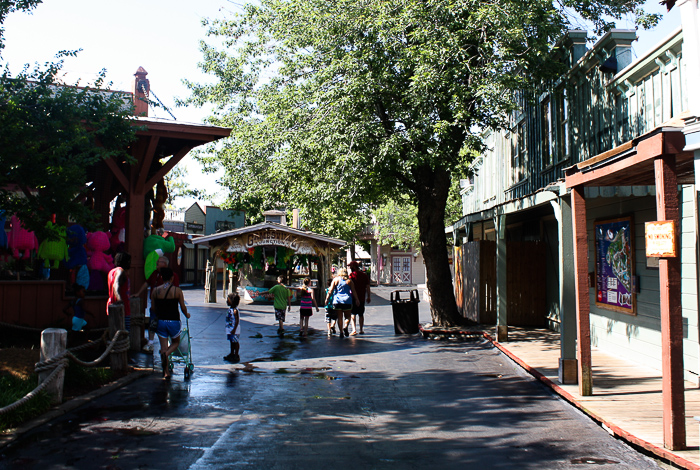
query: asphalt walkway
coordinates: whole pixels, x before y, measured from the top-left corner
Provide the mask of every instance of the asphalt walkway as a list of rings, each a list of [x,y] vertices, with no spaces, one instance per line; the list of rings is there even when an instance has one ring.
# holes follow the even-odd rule
[[[511,327],[509,331],[509,341],[505,343],[495,343],[495,330],[484,329],[485,336],[513,360],[565,399],[598,422],[610,433],[677,465],[683,468],[700,470],[700,423],[693,418],[700,415],[700,390],[697,385],[690,382],[686,383],[686,417],[687,449],[682,451],[671,451],[663,448],[662,409],[662,382],[660,371],[616,357],[593,348],[592,354],[594,395],[585,397],[579,395],[577,385],[563,385],[558,383],[559,341],[558,333],[543,329],[527,329]],[[316,334],[325,334],[322,310],[320,314],[315,314],[311,319],[310,325]],[[244,314],[256,318],[272,307],[249,306],[243,305]],[[292,308],[293,312],[288,319],[288,332],[298,331],[298,308]],[[255,344],[248,341],[241,355],[243,362],[251,353],[255,356]],[[427,303],[421,302],[420,322],[425,323],[430,321]],[[375,296],[373,307],[387,306],[389,295]],[[214,304],[201,304],[194,291],[190,291],[187,299],[203,308]],[[274,361],[284,358],[289,351],[278,351],[279,357],[268,358]],[[371,312],[367,320],[368,326],[367,331],[373,333]],[[218,292],[218,309],[223,307],[223,296]],[[381,334],[392,334],[386,327],[382,327]],[[206,361],[219,362],[220,358],[210,357]],[[382,290],[393,290],[398,288],[381,287]]]

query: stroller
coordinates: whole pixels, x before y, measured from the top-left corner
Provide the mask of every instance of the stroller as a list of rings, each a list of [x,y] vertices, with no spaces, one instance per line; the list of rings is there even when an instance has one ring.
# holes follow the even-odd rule
[[[172,353],[170,355],[169,368],[169,372],[172,376],[173,370],[173,363],[184,364],[184,376],[185,380],[189,379],[194,370],[194,365],[191,358],[191,341],[189,325],[189,319],[186,319],[186,323],[185,328],[182,329],[180,337],[180,342],[177,349]]]

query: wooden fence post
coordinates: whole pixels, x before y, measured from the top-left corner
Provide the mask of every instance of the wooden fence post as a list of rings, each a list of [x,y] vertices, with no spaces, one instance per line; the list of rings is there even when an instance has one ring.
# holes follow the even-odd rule
[[[63,354],[66,349],[67,339],[67,331],[63,329],[53,328],[42,330],[41,338],[40,355],[40,362],[44,362],[56,356]],[[65,369],[58,373],[57,377],[49,384],[44,389],[51,397],[52,404],[57,404],[62,403]],[[48,376],[53,372],[53,369],[38,373],[39,384],[43,383]]]
[[[124,309],[122,304],[113,304],[108,306],[109,318],[109,338],[112,339],[118,330],[125,330]],[[116,353],[110,353],[110,364],[113,371],[125,371],[127,368],[127,351]],[[118,341],[124,338],[121,335],[117,340]]]

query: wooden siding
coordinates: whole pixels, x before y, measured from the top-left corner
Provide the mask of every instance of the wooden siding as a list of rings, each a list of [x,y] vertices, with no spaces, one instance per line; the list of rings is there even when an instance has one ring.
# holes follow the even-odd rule
[[[22,326],[42,329],[52,327],[70,328],[70,318],[64,314],[63,310],[75,297],[65,296],[65,281],[0,281],[0,322]],[[107,327],[106,304],[106,296],[85,297],[84,304],[85,310],[94,316],[85,317],[90,328]]]
[[[634,316],[595,307],[595,290],[590,288],[591,310],[591,337],[593,346],[614,354],[622,355],[655,368],[661,369],[660,302],[659,277],[658,269],[646,267],[644,223],[656,220],[656,204],[654,196],[619,198],[595,198],[587,200],[589,240],[594,240],[593,225],[595,219],[606,219],[630,214],[634,214],[635,246],[635,273],[639,279],[640,291],[637,295],[637,312]],[[686,379],[696,381],[700,371],[698,344],[698,321],[695,231],[694,186],[684,186],[680,192],[681,234],[681,273],[682,277],[681,296],[684,331],[684,367],[686,371]],[[589,271],[595,270],[595,243],[589,243]]]
[[[536,96],[530,96],[521,113],[513,121],[513,129],[486,132],[484,139],[487,149],[470,167],[475,172],[470,186],[462,194],[463,215],[475,214],[530,195],[563,178],[564,169],[593,156],[616,147],[659,126],[680,114],[687,107],[681,50],[683,37],[680,32],[660,47],[616,75],[601,71],[595,53],[586,55],[571,71],[556,84],[551,84]],[[554,154],[551,165],[544,167],[542,153],[542,103],[549,99],[553,110],[560,104],[564,88],[568,99],[568,132],[566,136],[570,143],[570,155]],[[517,126],[521,122],[525,122],[527,155],[521,177],[512,169],[513,143]],[[555,142],[563,138],[564,126],[557,112],[552,111],[552,126]],[[609,43],[599,43],[593,47],[597,53],[609,47]]]
[[[464,275],[463,280],[464,287],[463,292],[464,299],[463,304],[463,316],[478,323],[486,325],[494,325],[496,321],[496,242],[483,240],[467,243],[462,246]]]
[[[515,326],[542,327],[546,325],[547,312],[546,303],[546,244],[542,242],[518,242],[512,241],[507,243],[507,317],[508,325]]]

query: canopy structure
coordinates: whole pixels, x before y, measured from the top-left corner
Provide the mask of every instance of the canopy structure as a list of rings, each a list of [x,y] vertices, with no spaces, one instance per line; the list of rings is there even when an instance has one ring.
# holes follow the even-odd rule
[[[291,251],[297,255],[305,255],[319,258],[316,274],[319,283],[331,276],[331,258],[339,249],[346,245],[346,241],[319,234],[271,222],[265,222],[254,225],[231,230],[198,238],[193,240],[193,244],[205,244],[210,247],[211,257],[215,264],[221,253],[233,253],[252,254],[257,247],[268,248],[281,247]],[[215,289],[211,289],[206,302],[216,302]],[[320,288],[317,293],[321,292]]]

